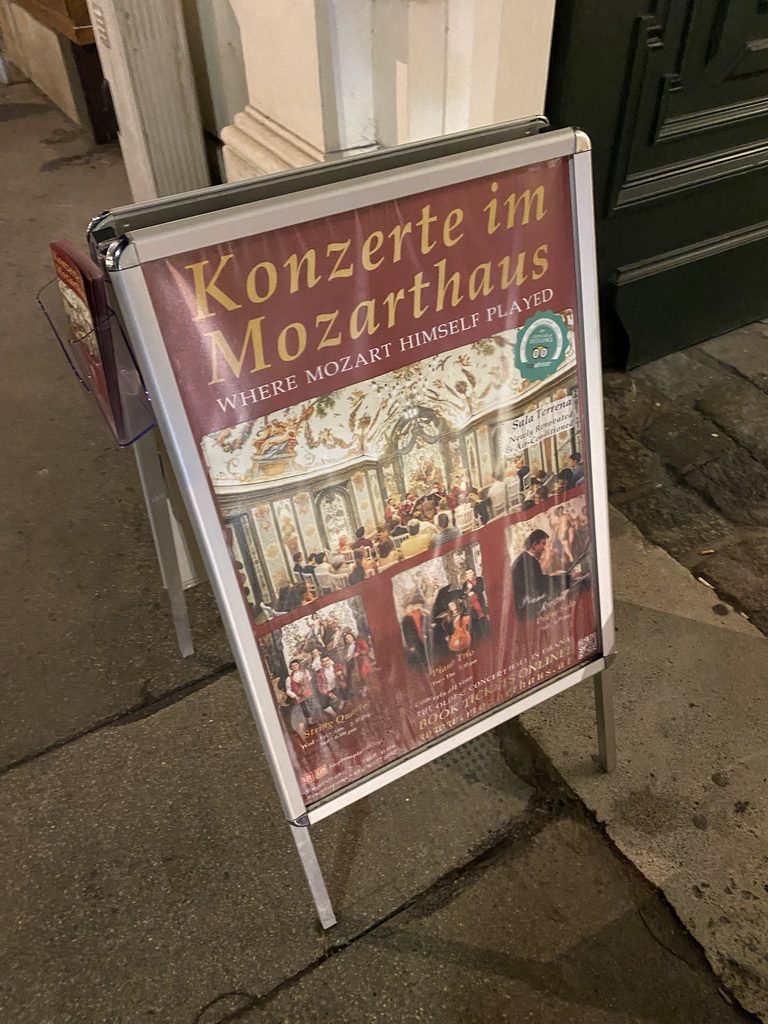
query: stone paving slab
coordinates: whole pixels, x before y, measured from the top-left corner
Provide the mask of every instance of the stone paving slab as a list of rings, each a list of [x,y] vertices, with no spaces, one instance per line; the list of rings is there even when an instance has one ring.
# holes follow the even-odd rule
[[[699,553],[703,550],[711,550],[721,545],[734,528],[707,503],[694,492],[689,491],[668,480],[658,487],[631,499],[616,502],[617,506],[642,532],[651,542],[660,546],[693,570],[700,563],[704,562],[703,568],[710,569],[709,559],[704,559]]]
[[[2,158],[0,201],[0,355],[2,359],[0,403],[3,413],[3,443],[0,458],[0,558],[6,583],[0,590],[0,619],[3,624],[3,670],[0,674],[0,769],[219,669],[232,658],[208,587],[188,592],[197,653],[190,659],[180,659],[132,453],[120,451],[96,419],[36,303],[36,293],[54,277],[47,243],[66,235],[81,245],[91,216],[130,199],[118,146],[95,146],[30,83],[0,87],[0,151]]]
[[[700,347],[707,354],[732,369],[764,391],[768,391],[768,320],[762,320],[704,343]]]
[[[626,375],[606,374],[606,427],[610,500],[652,541],[677,558],[696,577],[703,577],[768,635],[768,603],[764,583],[768,561],[768,396],[759,389],[759,378],[753,383],[727,361],[728,351],[746,346],[757,359],[756,326],[673,355]]]
[[[717,429],[701,415],[684,407],[673,407],[665,410],[664,415],[652,418],[641,431],[639,439],[644,446],[654,452],[664,465],[672,469],[674,473],[684,476],[693,470],[715,460],[727,461],[738,450],[736,444],[723,432]]]
[[[662,891],[726,985],[746,1007],[768,1021],[768,706],[768,639],[661,550],[648,544],[623,517],[613,514],[613,551],[619,652],[611,673],[615,685],[619,764],[612,776],[601,774],[594,761],[594,711],[589,687],[576,687],[523,716],[523,723],[565,780],[593,812],[622,851]]]
[[[271,997],[237,1016],[243,1024],[391,1024],[396,1021],[430,1024],[488,1024],[492,1022],[543,1024],[738,1024],[748,1017],[720,997],[714,979],[703,971],[701,954],[655,897],[612,852],[590,826],[565,819],[548,827],[525,846],[508,847],[483,870],[471,873],[452,888],[398,916]],[[198,1024],[219,1024],[224,1006],[215,1006]]]
[[[746,336],[750,339],[750,347],[746,355],[734,351],[733,334],[663,358],[632,372],[631,378],[655,395],[662,395],[671,403],[671,412],[665,413],[664,422],[676,414],[681,414],[686,405],[691,406],[711,423],[718,434],[722,432],[761,462],[768,458],[768,397],[761,388],[762,378],[756,366],[750,380],[735,364],[746,367],[750,353],[754,353],[758,344],[754,324]],[[686,434],[696,429],[689,418]],[[766,339],[760,330],[760,340],[764,346]],[[729,372],[729,366],[738,372]]]
[[[692,404],[712,387],[716,387],[723,377],[722,367],[714,360],[700,357],[697,346],[686,350],[672,353],[658,360],[631,371],[625,378],[676,404]]]
[[[531,790],[510,773],[495,736],[484,737],[319,824],[312,833],[341,924],[325,935],[321,934],[292,839],[280,812],[238,679],[232,675],[139,722],[105,728],[9,772],[0,779],[0,900],[4,922],[0,937],[0,1020],[5,1024],[190,1024],[202,1008],[231,992],[260,995],[388,915],[494,841],[525,815]]]

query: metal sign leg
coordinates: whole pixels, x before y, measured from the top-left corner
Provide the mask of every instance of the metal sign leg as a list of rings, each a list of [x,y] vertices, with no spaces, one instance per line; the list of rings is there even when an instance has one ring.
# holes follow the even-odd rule
[[[295,842],[317,911],[321,926],[327,930],[336,924],[336,919],[318,859],[310,836],[308,826],[288,822]]]
[[[613,696],[613,683],[610,676],[606,677],[602,672],[594,676],[594,686],[597,724],[599,762],[606,773],[612,771],[616,765],[616,747]]]
[[[163,582],[168,594],[179,648],[183,658],[193,654],[194,648],[178,558],[174,539],[168,492],[153,430],[134,442],[133,448],[154,540]]]

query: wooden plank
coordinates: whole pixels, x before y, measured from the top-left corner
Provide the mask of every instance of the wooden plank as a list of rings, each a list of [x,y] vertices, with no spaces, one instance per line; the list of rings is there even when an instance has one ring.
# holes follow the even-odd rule
[[[94,34],[85,0],[15,0],[16,4],[21,7],[42,24],[62,34],[78,45],[94,44]]]

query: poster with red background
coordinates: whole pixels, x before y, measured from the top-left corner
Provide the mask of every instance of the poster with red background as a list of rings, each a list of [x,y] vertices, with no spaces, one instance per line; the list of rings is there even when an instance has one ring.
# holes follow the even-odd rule
[[[122,428],[122,411],[108,320],[109,314],[103,271],[68,239],[62,239],[49,244],[68,327],[68,336],[65,340],[67,356],[73,363],[78,375],[95,399],[101,412],[113,434],[119,435]]]
[[[312,804],[600,653],[582,397],[583,388],[568,161],[564,157],[149,262],[142,270],[211,486],[305,801]]]

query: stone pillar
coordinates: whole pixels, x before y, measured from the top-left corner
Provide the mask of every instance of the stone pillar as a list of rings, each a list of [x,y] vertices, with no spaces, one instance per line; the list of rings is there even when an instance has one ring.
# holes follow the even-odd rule
[[[240,27],[249,98],[248,105],[221,134],[228,180],[237,180],[335,158],[381,146],[389,146],[543,113],[555,0],[280,0],[230,0]]]
[[[133,199],[139,201],[205,187],[211,183],[180,0],[87,0],[104,75],[110,86],[119,128],[120,142]]]
[[[555,0],[374,0],[374,78],[378,139],[381,145],[400,144],[543,113],[544,106]]]
[[[372,112],[371,51],[371,0],[231,0],[240,28],[249,100],[248,105],[221,134],[227,180],[235,180],[306,165],[375,147]]]

